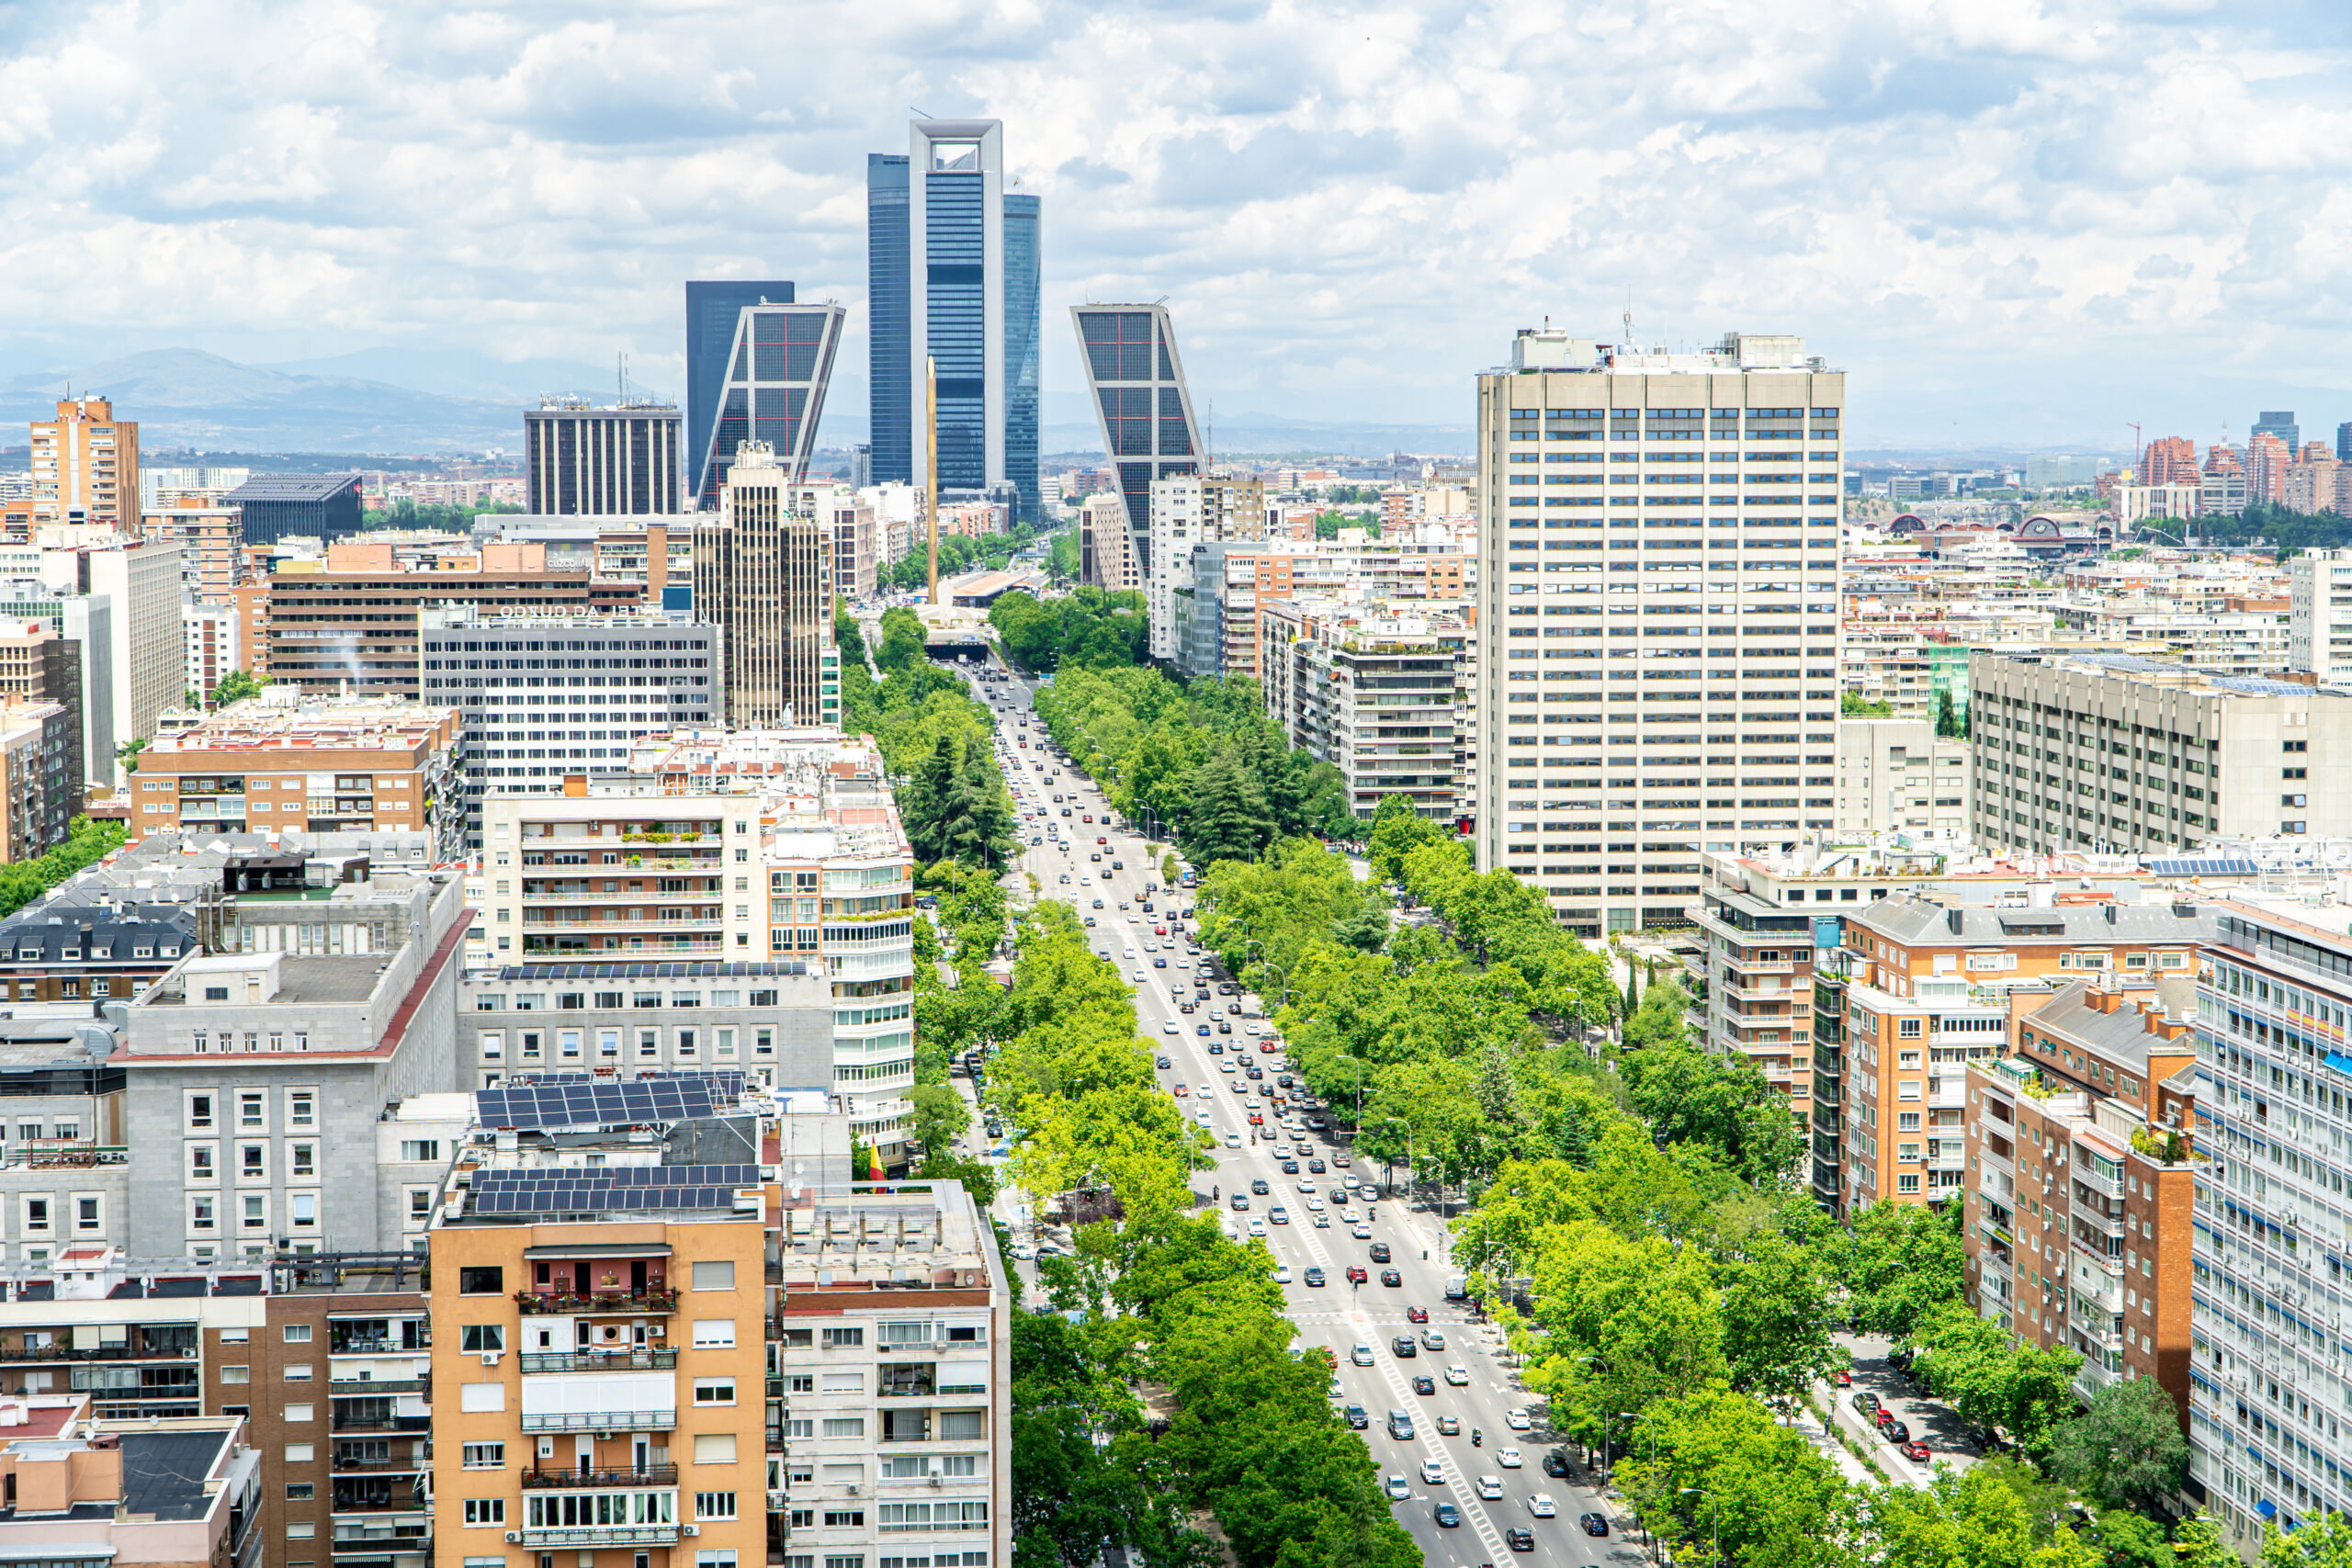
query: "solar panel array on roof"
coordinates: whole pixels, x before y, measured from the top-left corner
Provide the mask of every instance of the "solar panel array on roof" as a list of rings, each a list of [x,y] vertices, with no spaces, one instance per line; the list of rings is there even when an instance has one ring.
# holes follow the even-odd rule
[[[2259,874],[2259,867],[2250,860],[2228,858],[2210,859],[2159,859],[2149,862],[2151,872],[2159,875],[2201,876],[2252,875]]]
[[[807,961],[782,961],[569,962],[502,966],[501,979],[624,979],[753,977],[802,976],[809,972]]]
[[[574,1079],[505,1085],[476,1091],[477,1111],[481,1125],[491,1129],[524,1131],[609,1128],[675,1122],[717,1113],[723,1087],[716,1075],[675,1075],[639,1080]]]
[[[756,1164],[497,1169],[480,1172],[472,1178],[469,1208],[476,1215],[573,1213],[693,1210],[731,1208],[738,1189],[758,1185],[762,1177]]]

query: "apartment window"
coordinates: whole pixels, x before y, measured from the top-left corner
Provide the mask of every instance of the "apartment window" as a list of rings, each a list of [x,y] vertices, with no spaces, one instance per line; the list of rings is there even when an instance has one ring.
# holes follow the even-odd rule
[[[735,1285],[735,1263],[731,1260],[695,1261],[692,1266],[692,1289],[696,1292],[712,1291],[732,1291]]]
[[[316,1127],[315,1097],[313,1091],[304,1089],[288,1091],[288,1125],[300,1131]]]
[[[288,1344],[309,1343],[312,1341],[312,1325],[305,1324],[289,1324],[283,1326],[283,1341]]]
[[[217,1177],[216,1160],[217,1145],[209,1142],[188,1145],[189,1167],[189,1179],[191,1182],[205,1183],[214,1181]]]
[[[503,1468],[503,1442],[476,1442],[461,1444],[461,1468],[471,1470],[494,1470]]]
[[[194,1194],[189,1197],[189,1229],[199,1234],[209,1234],[217,1229],[217,1215],[216,1200],[209,1194]]]
[[[738,1517],[738,1493],[729,1492],[698,1492],[695,1496],[695,1518],[703,1520],[730,1520]]]
[[[241,1179],[266,1179],[267,1176],[266,1144],[246,1143],[239,1145],[239,1172]]]
[[[1905,1018],[1898,1021],[1898,1037],[1904,1039],[1917,1039],[1922,1036],[1922,1020],[1916,1018]]]
[[[307,1382],[313,1381],[313,1364],[308,1363],[286,1364],[282,1369],[283,1381],[293,1382]]]
[[[694,1388],[694,1403],[697,1405],[733,1405],[736,1402],[736,1385],[733,1377],[695,1378]]]
[[[469,1527],[485,1526],[503,1526],[506,1517],[504,1497],[465,1498],[463,1505],[465,1525]]]
[[[828,1347],[857,1347],[863,1345],[863,1326],[839,1326],[824,1328],[822,1343]]]
[[[737,1435],[731,1432],[696,1434],[694,1438],[693,1461],[696,1463],[731,1463],[737,1461]]]
[[[288,1404],[284,1406],[284,1420],[290,1423],[306,1423],[315,1419],[315,1406],[311,1404]]]
[[[692,1326],[692,1345],[695,1348],[733,1348],[736,1343],[736,1325],[733,1319],[714,1319],[710,1320],[695,1320]],[[829,1336],[834,1331],[827,1330]]]
[[[478,1055],[484,1060],[503,1060],[503,1031],[482,1031],[478,1032]]]
[[[503,1352],[505,1348],[503,1325],[467,1325],[461,1326],[461,1352],[475,1354],[489,1352]]]
[[[827,1438],[863,1438],[865,1434],[865,1424],[864,1417],[829,1417],[822,1420],[822,1435]]]
[[[412,1222],[422,1222],[430,1219],[434,1198],[433,1190],[428,1188],[409,1189],[409,1217]]]
[[[225,1365],[220,1368],[220,1381],[224,1383],[233,1383],[242,1384],[250,1382],[250,1364]]]
[[[213,1096],[209,1093],[190,1093],[187,1098],[187,1125],[190,1130],[200,1131],[212,1129],[214,1122]]]
[[[289,1179],[299,1179],[317,1176],[316,1153],[317,1145],[312,1142],[301,1141],[289,1145],[290,1166]]]
[[[285,1489],[287,1501],[312,1501],[315,1497],[315,1484],[311,1483],[288,1483]]]
[[[858,1371],[825,1372],[822,1378],[822,1393],[861,1393],[864,1387],[862,1372]]]
[[[238,1098],[240,1128],[247,1130],[259,1130],[266,1126],[265,1096],[262,1091],[240,1091]]]
[[[241,1224],[245,1230],[266,1230],[268,1226],[266,1194],[249,1194],[242,1200]]]
[[[288,1443],[285,1445],[285,1461],[288,1463],[309,1463],[314,1461],[314,1443]]]
[[[297,1192],[289,1196],[289,1222],[292,1228],[299,1229],[316,1227],[318,1195],[313,1192]]]
[[[458,1273],[459,1292],[463,1294],[503,1294],[503,1268],[499,1266],[460,1267]]]

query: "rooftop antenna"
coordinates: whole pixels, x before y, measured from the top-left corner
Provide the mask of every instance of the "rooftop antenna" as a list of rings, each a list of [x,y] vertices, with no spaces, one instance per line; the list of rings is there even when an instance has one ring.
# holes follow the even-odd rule
[[[619,404],[625,407],[628,401],[628,385],[627,366],[628,360],[627,351],[620,351],[617,356],[617,389]]]

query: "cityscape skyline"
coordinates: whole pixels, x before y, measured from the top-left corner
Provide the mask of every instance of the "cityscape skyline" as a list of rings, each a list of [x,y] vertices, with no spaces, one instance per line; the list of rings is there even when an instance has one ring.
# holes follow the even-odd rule
[[[2232,8],[2227,28],[2145,14],[2094,35],[2053,9],[1994,26],[1826,17],[1759,51],[1747,32],[1694,16],[1674,45],[1694,79],[1749,85],[1700,103],[1657,67],[1656,42],[1395,10],[1357,33],[1299,14],[1136,25],[1049,11],[1021,26],[978,20],[960,51],[820,16],[796,45],[838,62],[801,113],[767,113],[740,85],[771,44],[728,23],[684,39],[626,9],[552,31],[484,21],[459,44],[427,14],[387,14],[369,44],[290,13],[279,62],[363,48],[368,72],[260,71],[201,35],[193,11],[165,6],[128,34],[68,18],[16,22],[19,164],[11,215],[40,240],[12,272],[0,371],[50,371],[175,344],[266,363],[381,348],[598,360],[625,351],[643,385],[684,391],[674,289],[684,279],[786,276],[850,310],[836,414],[865,402],[865,154],[898,144],[909,111],[1002,118],[1012,130],[1005,186],[1057,204],[1041,257],[1046,313],[1095,299],[1168,298],[1186,316],[1194,379],[1235,412],[1305,409],[1335,421],[1464,424],[1488,344],[1537,319],[1613,341],[1628,305],[1643,344],[1696,345],[1722,318],[1810,335],[1885,396],[1856,446],[2039,439],[2121,445],[2125,422],[2241,437],[2250,410],[2328,405],[2345,380],[2326,351],[2328,216],[2324,135],[2344,28],[2324,13]],[[1145,57],[1226,85],[1196,104],[1160,85],[1116,96],[1061,90],[1080,53],[1116,65]],[[84,48],[115,62],[138,107],[62,113],[66,56]],[[1044,338],[1045,423],[1078,423],[1075,344]],[[1571,48],[1598,112],[1565,115],[1545,62]],[[401,97],[429,71],[472,107],[424,118]],[[181,259],[168,288],[141,283],[124,258],[164,245]],[[1709,216],[1728,202],[1760,218],[1726,247]],[[192,83],[247,81],[233,115]],[[1475,116],[1461,81],[1498,89]]]

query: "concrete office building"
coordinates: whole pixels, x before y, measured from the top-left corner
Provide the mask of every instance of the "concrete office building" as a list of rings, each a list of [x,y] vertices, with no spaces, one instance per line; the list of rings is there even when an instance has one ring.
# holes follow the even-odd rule
[[[698,485],[694,493],[697,511],[719,509],[731,468],[745,443],[766,446],[795,484],[804,479],[815,445],[832,363],[847,310],[839,305],[758,302],[741,306],[718,385],[718,400],[703,447],[689,455]]]
[[[361,532],[364,527],[360,477],[356,474],[326,475],[268,474],[254,477],[229,493],[222,503],[239,511],[243,543],[267,546],[290,536],[310,537],[329,544]]]
[[[0,582],[0,623],[41,626],[48,636],[39,640],[43,679],[51,699],[65,703],[79,723],[78,755],[73,776],[83,784],[111,781],[115,742],[113,603],[103,596],[52,593],[36,581]]]
[[[1104,443],[1126,512],[1137,570],[1148,581],[1153,570],[1152,487],[1162,479],[1200,474],[1207,463],[1206,444],[1193,409],[1174,342],[1170,313],[1165,304],[1072,307],[1072,313]]]
[[[102,694],[85,684],[85,703],[109,702],[112,738],[116,743],[154,737],[157,716],[177,703],[183,692],[184,640],[179,545],[134,539],[41,550],[40,575],[44,586],[54,593],[105,601],[112,609],[107,620],[109,681]],[[115,771],[112,753],[85,752],[85,760],[109,772]]]
[[[549,399],[523,413],[526,510],[533,515],[639,516],[676,513],[684,510],[681,490],[683,420],[675,405],[640,400],[600,409],[581,399]]]
[[[1006,190],[1001,121],[918,119],[911,123],[908,155],[868,155],[868,189],[873,478],[935,491],[940,500],[1005,502],[1023,523],[1040,516],[1038,447],[1041,210],[1038,197]],[[927,361],[937,367],[938,473],[933,479],[927,444]]]
[[[1973,838],[1982,843],[2037,852],[2076,848],[2142,853],[2190,847],[2210,837],[2344,836],[2352,830],[2352,696],[2259,678],[2213,677],[2125,654],[2062,657],[1978,651],[1971,660]]]
[[[435,861],[456,860],[463,852],[466,800],[463,786],[466,738],[458,708],[375,698],[307,698],[273,689],[149,747],[132,781],[131,836],[256,831],[418,831],[427,836]]]
[[[2289,560],[2290,601],[2288,669],[2332,679],[2352,670],[2352,550],[2313,549],[2297,555]]]
[[[814,958],[761,962],[546,962],[479,967],[466,974],[461,1006],[468,1030],[458,1076],[463,1085],[486,1088],[516,1074],[737,1071],[762,1087],[829,1087],[836,1081],[832,985],[823,961]],[[614,896],[639,890],[637,878],[623,877]]]
[[[1541,887],[1571,928],[1589,932],[1679,921],[1697,887],[1702,848],[1777,843],[1834,818],[1838,537],[1845,381],[1792,337],[1728,334],[1717,350],[1678,355],[1529,330],[1515,340],[1510,367],[1480,377],[1479,699],[1474,719],[1482,754],[1477,829],[1479,866],[1506,869]]]
[[[1457,671],[1472,633],[1459,617],[1432,613],[1400,615],[1381,609],[1311,601],[1276,601],[1261,608],[1260,681],[1267,713],[1292,746],[1337,767],[1344,779],[1350,808],[1367,822],[1389,795],[1406,796],[1425,818],[1451,823],[1459,810],[1462,756],[1458,738]]]
[[[719,515],[695,529],[694,601],[697,616],[720,633],[725,723],[732,728],[838,723],[841,710],[839,656],[833,635],[830,523],[802,513],[794,504],[794,470],[763,443],[741,448],[719,498]]]
[[[1838,722],[1838,790],[1833,828],[1838,831],[1944,829],[1964,836],[1972,821],[1969,807],[1971,747],[1965,739],[1937,736],[1932,721],[1919,718],[1868,718],[1841,716]]]
[[[462,716],[467,758],[462,782],[466,848],[478,852],[481,841],[481,801],[489,795],[561,793],[566,777],[620,766],[632,743],[646,736],[720,723],[718,634],[713,626],[655,612],[618,610],[597,613],[484,612],[473,604],[421,610],[419,619],[420,688],[425,703],[454,706]],[[534,674],[521,671],[559,670],[581,672]]]
[[[58,400],[52,420],[30,422],[30,469],[33,486],[32,524],[89,523],[108,525],[123,534],[137,535],[141,491],[138,423],[116,419],[109,400],[86,396]]]
[[[2352,1509],[2352,1437],[2328,1392],[2338,1387],[2335,1325],[2347,1310],[2346,1279],[2330,1262],[2352,1223],[2347,1199],[2347,1101],[2352,1087],[2341,1067],[2352,1011],[2352,908],[2245,891],[2213,906],[2219,928],[2206,946],[2198,990],[2196,1132],[2194,1260],[2199,1287],[2191,1302],[2188,1492],[2213,1514],[2241,1554],[2254,1560],[2267,1524],[2289,1529]],[[2290,1120],[2279,1109],[2290,1101],[2301,1108]]]
[[[458,1051],[458,956],[467,924],[461,883],[454,874],[413,874],[423,893],[389,944],[334,954],[238,953],[187,957],[125,1007],[118,1056],[127,1072],[126,1142],[163,1156],[132,1166],[129,1252],[141,1258],[268,1253],[297,1248],[395,1251],[411,1234],[407,1189],[446,1168],[437,1149],[386,1164],[379,1159],[379,1127],[392,1101],[453,1089]]]

